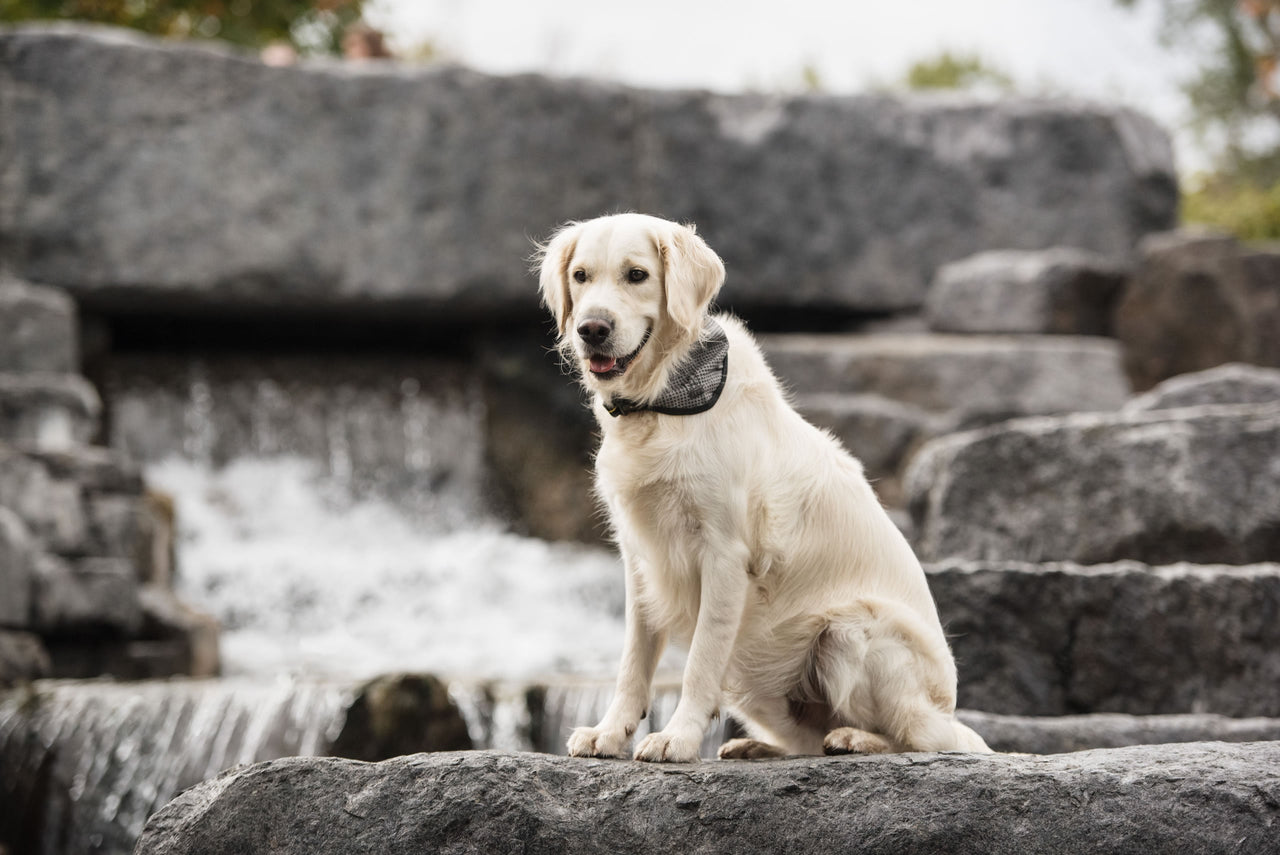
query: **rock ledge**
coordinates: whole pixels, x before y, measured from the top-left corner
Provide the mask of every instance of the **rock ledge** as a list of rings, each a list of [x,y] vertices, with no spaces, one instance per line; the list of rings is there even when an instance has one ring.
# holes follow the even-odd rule
[[[397,853],[778,852],[949,853],[1130,852],[1275,852],[1280,808],[1280,741],[1229,745],[1208,743],[1102,750],[1046,757],[906,754],[883,757],[815,758],[660,767],[623,762],[577,760],[546,755],[469,752],[412,755],[377,764],[331,759],[290,759],[244,767],[188,790],[151,818],[136,851],[140,855],[187,853]]]

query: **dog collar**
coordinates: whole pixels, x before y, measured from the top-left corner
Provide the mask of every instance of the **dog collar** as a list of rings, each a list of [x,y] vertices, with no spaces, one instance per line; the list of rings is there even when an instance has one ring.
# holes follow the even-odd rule
[[[711,409],[719,399],[727,379],[728,341],[725,331],[715,320],[707,317],[700,337],[684,360],[674,369],[665,388],[652,402],[642,403],[623,398],[615,398],[602,404],[613,418],[644,410],[677,416],[698,414]]]

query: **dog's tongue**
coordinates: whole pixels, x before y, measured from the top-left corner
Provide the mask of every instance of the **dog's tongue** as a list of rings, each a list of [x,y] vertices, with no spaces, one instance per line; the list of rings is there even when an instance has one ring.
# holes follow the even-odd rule
[[[604,356],[591,356],[589,362],[590,370],[594,373],[606,373],[614,369],[617,362],[616,358]]]

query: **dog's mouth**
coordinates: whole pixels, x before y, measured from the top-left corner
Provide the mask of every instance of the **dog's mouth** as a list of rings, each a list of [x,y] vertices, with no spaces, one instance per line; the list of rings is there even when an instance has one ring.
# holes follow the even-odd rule
[[[621,376],[640,353],[647,343],[653,328],[648,328],[645,333],[639,345],[631,353],[621,357],[617,357],[600,354],[588,354],[587,361],[590,372],[598,379],[606,380]]]

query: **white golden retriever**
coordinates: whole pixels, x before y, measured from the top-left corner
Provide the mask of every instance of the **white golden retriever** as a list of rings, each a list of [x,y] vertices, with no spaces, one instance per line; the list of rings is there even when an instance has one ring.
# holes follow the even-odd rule
[[[737,319],[707,312],[725,277],[722,261],[689,227],[633,213],[568,224],[540,249],[540,290],[557,322],[562,352],[579,370],[604,436],[596,460],[596,485],[609,515],[625,565],[627,630],[616,693],[601,723],[573,730],[567,748],[575,756],[624,756],[638,722],[647,715],[656,664],[669,638],[689,648],[679,704],[665,728],[644,738],[633,753],[639,761],[695,762],[706,727],[723,707],[732,711],[754,738],[732,739],[719,750],[723,759],[800,754],[956,750],[989,752],[981,737],[955,719],[956,671],[921,565],[879,503],[858,462],[830,435],[812,426],[792,409],[751,336]]]

